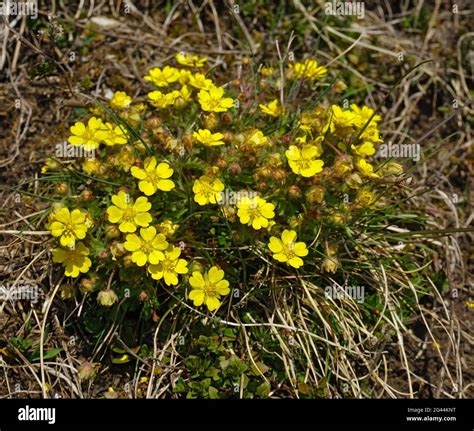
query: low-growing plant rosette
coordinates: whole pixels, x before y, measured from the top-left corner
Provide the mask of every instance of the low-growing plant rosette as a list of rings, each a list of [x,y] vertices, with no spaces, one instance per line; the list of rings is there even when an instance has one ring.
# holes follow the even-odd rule
[[[315,277],[320,272],[335,272],[342,268],[337,254],[343,237],[364,212],[382,209],[384,191],[403,171],[399,163],[387,162],[377,165],[371,160],[382,140],[378,126],[381,119],[370,107],[329,101],[329,95],[316,104],[307,102],[329,85],[328,71],[313,58],[288,64],[284,73],[288,88],[300,87],[299,98],[281,92],[282,78],[274,67],[263,66],[253,91],[237,79],[228,84],[218,84],[206,58],[180,53],[175,58],[177,64],[151,68],[144,77],[144,94],[135,101],[125,91],[117,91],[107,105],[98,104],[90,108],[91,115],[71,125],[68,141],[72,146],[94,151],[95,157],[77,159],[67,164],[49,159],[41,172],[60,171],[80,180],[60,183],[55,188],[62,201],[51,210],[47,226],[58,246],[53,251],[53,261],[64,266],[64,275],[89,286],[85,293],[96,291],[99,303],[104,306],[116,305],[124,289],[133,290],[140,301],[166,298],[212,312],[219,310],[226,301],[232,302],[232,289],[248,289],[252,278],[263,264],[285,273],[310,271]]]

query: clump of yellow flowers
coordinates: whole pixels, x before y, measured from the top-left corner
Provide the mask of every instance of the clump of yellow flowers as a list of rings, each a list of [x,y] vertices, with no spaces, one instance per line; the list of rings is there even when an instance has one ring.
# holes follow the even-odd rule
[[[105,306],[117,305],[121,286],[129,286],[140,300],[163,292],[184,303],[189,300],[195,307],[205,306],[210,313],[218,310],[224,301],[232,301],[231,291],[242,285],[243,262],[252,261],[254,270],[266,262],[284,271],[316,267],[323,271],[336,272],[341,266],[334,234],[339,235],[358,213],[379,207],[384,187],[404,170],[392,160],[377,166],[373,158],[382,140],[378,125],[382,118],[370,108],[338,98],[337,93],[316,104],[311,103],[313,91],[323,91],[329,71],[312,58],[287,64],[282,77],[275,66],[262,66],[257,76],[260,86],[252,91],[244,80],[254,76],[249,69],[242,79],[229,79],[219,85],[207,58],[181,52],[175,55],[175,63],[150,68],[144,77],[145,94],[135,101],[124,91],[115,92],[107,105],[101,104],[92,107],[90,116],[71,125],[67,143],[94,153],[92,157],[70,161],[67,171],[75,170],[76,182],[58,184],[55,189],[62,199],[61,204],[54,204],[48,220],[48,227],[58,246],[52,250],[53,261],[63,265],[65,277],[82,278],[82,285],[98,292],[98,301]],[[281,91],[282,80],[301,89],[298,98],[291,98]],[[61,164],[49,160],[41,172],[64,169]],[[321,232],[320,240],[314,239],[316,230]],[[111,291],[115,300],[105,300]]]

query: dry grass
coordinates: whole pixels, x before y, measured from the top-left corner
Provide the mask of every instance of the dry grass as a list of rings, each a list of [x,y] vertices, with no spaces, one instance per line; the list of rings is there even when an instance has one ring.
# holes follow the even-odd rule
[[[315,52],[320,61],[350,73],[360,85],[368,88],[367,104],[380,107],[387,132],[383,139],[398,143],[421,143],[424,159],[411,170],[412,182],[401,186],[410,206],[426,213],[425,228],[439,234],[415,234],[393,227],[404,243],[397,249],[389,238],[362,238],[370,262],[393,260],[390,267],[373,264],[370,285],[376,287],[384,309],[375,323],[368,324],[353,299],[343,303],[325,298],[323,289],[298,276],[276,277],[261,255],[264,270],[254,282],[254,290],[261,286],[288,287],[274,290],[269,302],[252,303],[262,313],[245,324],[231,308],[220,324],[241,328],[247,357],[253,362],[253,345],[259,341],[251,330],[262,327],[280,347],[273,352],[284,362],[289,388],[280,387],[275,395],[299,395],[298,371],[305,369],[305,383],[319,386],[326,397],[436,397],[459,398],[474,396],[472,377],[472,309],[464,305],[472,300],[472,235],[461,231],[472,225],[472,92],[473,68],[466,58],[467,46],[472,45],[472,11],[463,6],[457,15],[440,1],[401,2],[396,11],[386,2],[367,2],[366,19],[351,25],[321,24],[320,7],[296,0],[290,21],[305,25],[305,39],[294,42],[298,51],[311,53],[318,44],[326,47]],[[77,47],[82,43],[78,37],[94,20],[97,34],[102,34],[76,62],[68,62],[68,50],[55,47],[54,37],[36,34],[27,28],[25,19],[4,19],[0,25],[2,90],[0,166],[2,170],[0,271],[2,283],[40,285],[44,301],[33,307],[20,301],[0,303],[0,352],[4,352],[11,338],[33,333],[40,348],[41,361],[32,363],[15,347],[15,356],[3,356],[0,377],[1,397],[102,397],[108,386],[125,389],[115,391],[118,397],[170,397],[172,385],[182,373],[182,360],[176,344],[194,322],[204,317],[198,311],[188,315],[186,322],[170,308],[154,328],[151,358],[139,358],[139,369],[130,376],[106,365],[107,345],[115,339],[118,321],[88,358],[81,355],[91,350],[79,332],[74,339],[62,329],[81,315],[82,303],[67,305],[57,296],[61,280],[52,272],[44,223],[46,203],[12,190],[34,178],[30,193],[41,193],[42,182],[38,181],[39,166],[57,141],[65,137],[67,120],[76,106],[84,106],[91,96],[101,98],[105,89],[119,85],[136,95],[145,68],[160,64],[180,50],[205,54],[217,68],[234,70],[238,78],[243,56],[255,56],[255,61],[287,54],[293,48],[290,28],[279,28],[279,45],[271,44],[261,16],[233,15],[215,1],[196,2],[190,1],[175,2],[166,15],[155,10],[147,2],[139,3],[81,1],[75,6],[53,1],[52,10],[41,9],[41,14],[56,13],[71,26],[64,31]],[[445,271],[450,289],[441,293],[429,276],[420,290],[393,257],[410,254],[418,272],[428,265],[436,272]],[[416,310],[409,323],[402,322],[397,315],[401,290],[411,292],[416,299]],[[82,382],[77,369],[85,361],[104,363],[93,381]],[[27,77],[34,66],[47,60],[58,72],[41,79]],[[412,66],[428,60],[397,87],[384,101],[392,83]],[[424,30],[403,28],[403,19],[427,20]],[[44,359],[44,352],[53,347],[64,349],[54,360]],[[86,90],[78,82],[90,75],[93,86]],[[96,18],[106,16],[110,19],[108,28]],[[408,62],[398,62],[400,51]],[[122,13],[125,6],[130,4],[130,14]],[[425,6],[429,12],[428,18],[421,15]],[[54,33],[55,18],[49,20]],[[167,329],[161,326],[168,316]],[[166,333],[167,342],[158,341]],[[148,383],[139,381],[145,375]]]

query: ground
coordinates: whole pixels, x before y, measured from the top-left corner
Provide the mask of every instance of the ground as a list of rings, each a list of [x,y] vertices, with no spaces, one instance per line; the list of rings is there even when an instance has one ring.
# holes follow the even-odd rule
[[[45,378],[54,389],[48,396],[75,397],[166,395],[177,376],[165,369],[162,386],[140,382],[140,361],[135,366],[114,363],[109,350],[95,346],[80,324],[64,325],[83,304],[66,302],[53,292],[58,276],[52,265],[43,212],[50,204],[34,195],[48,196],[39,171],[58,143],[68,138],[70,124],[81,116],[92,99],[106,100],[108,93],[118,88],[137,98],[144,98],[143,77],[149,68],[168,62],[180,50],[209,57],[220,75],[241,80],[244,94],[250,66],[278,61],[278,51],[289,48],[297,59],[309,55],[332,67],[349,87],[356,89],[353,96],[380,111],[387,141],[420,143],[423,157],[419,163],[406,162],[410,179],[400,185],[400,196],[406,198],[413,209],[424,213],[426,232],[412,238],[427,245],[432,275],[446,281],[442,290],[435,287],[420,301],[418,314],[413,314],[400,329],[402,340],[388,336],[374,342],[374,349],[386,358],[380,362],[382,380],[373,392],[363,388],[363,393],[375,397],[473,397],[473,350],[472,232],[467,232],[472,224],[472,130],[473,122],[472,87],[474,70],[472,12],[467,1],[457,3],[458,9],[447,2],[435,1],[394,2],[365,1],[365,19],[324,16],[322,1],[267,2],[257,0],[239,3],[205,1],[201,6],[191,0],[150,6],[150,2],[119,3],[63,2],[53,10],[40,6],[38,20],[9,17],[1,25],[2,54],[0,60],[1,91],[0,198],[0,282],[7,286],[16,283],[39,286],[43,298],[53,299],[36,306],[19,301],[0,303],[0,352],[4,353],[0,378],[0,397],[42,397],[41,381]],[[47,364],[26,355],[11,340],[27,336],[35,346],[43,342],[46,352],[59,347],[63,352]],[[96,377],[84,382],[78,377],[81,364],[101,362]],[[295,393],[284,385],[276,393],[279,397]],[[406,257],[415,261],[421,256],[412,255],[406,244]],[[336,396],[323,390],[318,396]],[[153,348],[153,333],[147,338]],[[401,78],[411,70],[408,79]]]

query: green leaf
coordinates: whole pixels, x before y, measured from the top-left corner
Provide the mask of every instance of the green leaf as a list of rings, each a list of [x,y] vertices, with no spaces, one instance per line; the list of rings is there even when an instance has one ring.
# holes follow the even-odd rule
[[[270,370],[270,367],[269,367],[262,362],[258,361],[255,364],[255,366],[252,362],[250,368],[252,369],[251,370],[254,375],[260,375],[265,373]]]
[[[270,392],[271,386],[270,388],[270,384],[267,380],[257,387],[256,392],[257,395],[263,398],[268,398]]]
[[[44,352],[43,359],[46,360],[52,359],[58,355],[59,353],[63,351],[63,349],[61,348],[53,348]],[[35,362],[40,360],[40,348],[38,347],[32,354],[30,358],[32,362]]]
[[[219,398],[218,394],[218,390],[212,386],[209,386],[208,391],[210,399],[217,399]]]

